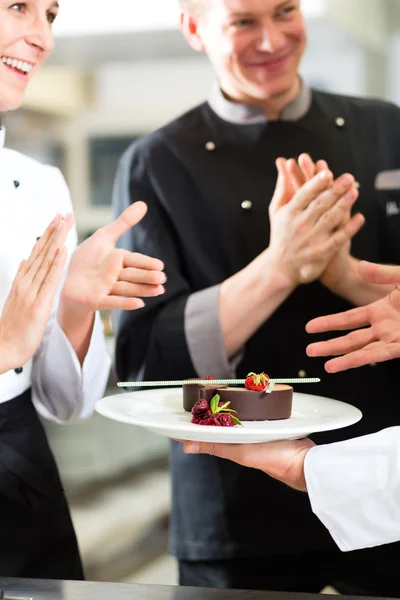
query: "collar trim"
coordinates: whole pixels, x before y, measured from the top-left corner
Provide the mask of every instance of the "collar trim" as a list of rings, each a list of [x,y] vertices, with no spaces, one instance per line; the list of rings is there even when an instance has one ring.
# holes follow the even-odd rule
[[[236,103],[229,100],[224,96],[218,84],[219,83],[215,83],[208,99],[208,102],[212,110],[221,118],[226,121],[237,124],[244,125],[260,124],[268,122],[268,118],[264,111],[258,107],[241,103]],[[297,121],[304,117],[308,112],[311,106],[312,100],[312,89],[305,85],[303,85],[297,97],[283,109],[281,117],[282,121]]]

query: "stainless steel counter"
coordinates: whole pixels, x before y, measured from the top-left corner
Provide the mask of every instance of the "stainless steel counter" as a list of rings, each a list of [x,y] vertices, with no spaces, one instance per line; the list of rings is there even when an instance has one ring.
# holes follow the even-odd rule
[[[146,586],[126,584],[108,583],[74,582],[10,579],[0,577],[0,589],[4,590],[4,600],[153,600],[321,600],[321,595],[315,594],[304,594],[225,590],[219,590],[192,588],[156,586]],[[337,596],[323,595],[324,600],[337,600]]]

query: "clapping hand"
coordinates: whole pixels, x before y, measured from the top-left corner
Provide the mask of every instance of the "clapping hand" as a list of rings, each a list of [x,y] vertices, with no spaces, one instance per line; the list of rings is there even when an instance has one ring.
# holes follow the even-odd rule
[[[115,245],[119,238],[142,219],[148,210],[144,202],[136,202],[128,208],[112,223],[100,229],[78,247],[73,255],[69,265],[67,276],[62,293],[62,299],[63,303],[72,307],[91,310],[113,309],[118,310],[131,310],[141,308],[144,304],[140,297],[148,297],[160,295],[164,292],[163,283],[167,280],[163,271],[164,265],[160,260],[124,250],[115,248]]]
[[[362,279],[371,283],[384,285],[391,284],[396,286],[390,294],[379,300],[368,305],[356,308],[340,314],[320,317],[311,321],[307,325],[307,330],[310,334],[336,330],[340,331],[356,329],[346,335],[328,341],[313,343],[307,349],[307,354],[312,357],[329,355],[338,357],[328,361],[324,367],[330,374],[373,363],[385,361],[400,357],[400,267],[385,266],[365,262],[361,262],[359,266],[360,275]]]
[[[298,165],[293,159],[288,161],[283,158],[277,159],[278,177],[276,189],[270,205],[271,234],[270,249],[282,274],[295,284],[308,283],[321,277],[332,259],[360,229],[364,223],[364,218],[359,213],[350,218],[350,211],[358,196],[358,192],[354,186],[354,177],[347,173],[335,181],[325,162],[321,161],[315,165],[307,155],[301,155]]]
[[[348,284],[348,278],[354,277],[358,264],[356,260],[350,255],[351,244],[351,240],[363,225],[365,221],[364,217],[358,213],[351,217],[351,209],[358,198],[358,192],[353,175],[346,174],[337,180],[340,181],[347,179],[349,186],[347,193],[348,199],[348,203],[344,198],[338,202],[337,206],[338,214],[341,218],[338,223],[336,230],[332,230],[332,234],[340,230],[352,229],[351,234],[347,238],[346,242],[340,245],[337,252],[332,255],[325,268],[319,278],[322,284],[332,291],[341,294],[341,292]],[[308,154],[301,154],[297,163],[294,159],[287,160],[287,170],[290,175],[291,184],[294,191],[298,191],[306,182],[311,180],[317,174],[324,170],[328,169],[327,163],[322,160],[314,163]],[[353,222],[355,226],[353,230],[352,226]]]
[[[65,245],[67,234],[73,223],[73,215],[68,215],[63,219],[62,215],[57,215],[47,228],[43,235],[35,245],[28,259],[21,262],[17,273],[13,281],[11,289],[4,305],[0,321],[0,373],[22,366],[33,356],[41,341],[52,309],[52,304],[59,284],[61,280],[67,256]]]

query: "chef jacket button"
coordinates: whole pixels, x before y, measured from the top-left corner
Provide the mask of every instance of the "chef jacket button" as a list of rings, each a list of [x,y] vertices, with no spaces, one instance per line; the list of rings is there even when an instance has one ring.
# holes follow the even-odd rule
[[[306,371],[302,369],[298,371],[298,377],[303,378],[305,378],[307,375]]]
[[[208,141],[205,146],[207,150],[211,152],[215,150],[216,148],[216,144],[212,141]]]
[[[18,188],[20,186],[20,182],[16,180],[14,180],[14,183],[13,181],[15,188]]]
[[[335,119],[335,123],[338,128],[343,128],[346,122],[344,118],[343,117],[339,117]]]
[[[253,203],[249,200],[244,200],[241,205],[242,209],[247,211],[252,209]]]
[[[19,368],[17,368],[14,370],[17,375],[18,373],[18,375],[22,373],[23,372],[23,368],[21,367]]]

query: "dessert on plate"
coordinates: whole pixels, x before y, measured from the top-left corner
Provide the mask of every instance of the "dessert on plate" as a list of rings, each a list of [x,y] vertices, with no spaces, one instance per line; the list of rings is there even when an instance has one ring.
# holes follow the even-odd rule
[[[268,388],[270,381],[269,377],[264,373],[259,374],[249,373],[246,379],[244,387],[218,386],[212,383],[212,378],[208,377],[204,379],[210,380],[210,385],[187,384],[183,385],[183,403],[185,411],[192,412],[194,420],[203,407],[203,412],[206,416],[201,421],[206,421],[211,418],[218,421],[215,415],[209,413],[213,399],[218,395],[218,402],[213,404],[214,408],[224,408],[239,421],[250,421],[281,420],[290,418],[292,409],[293,387],[277,383],[270,392]],[[200,400],[205,401],[209,406],[198,404]],[[218,424],[210,422],[197,423],[199,424]],[[197,403],[197,408],[194,414],[193,409]],[[228,423],[230,419],[225,419]]]

